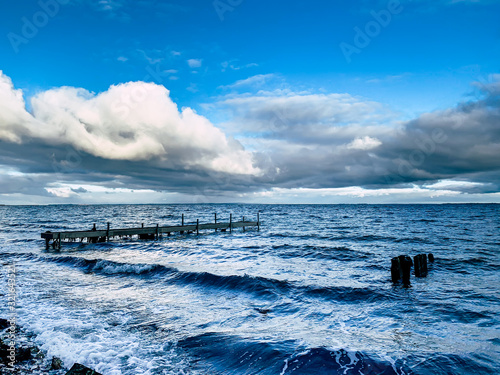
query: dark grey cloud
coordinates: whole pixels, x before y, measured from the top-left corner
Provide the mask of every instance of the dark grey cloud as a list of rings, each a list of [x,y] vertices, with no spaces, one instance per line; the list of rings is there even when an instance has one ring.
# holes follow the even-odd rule
[[[272,185],[293,188],[303,187],[318,188],[357,186],[373,188],[418,184],[445,179],[462,178],[486,182],[483,188],[476,186],[474,190],[498,191],[500,164],[500,109],[498,83],[481,86],[483,93],[482,99],[459,105],[455,108],[423,114],[417,119],[401,124],[392,121],[390,113],[382,113],[376,103],[357,103],[356,99],[345,96],[307,96],[282,98],[266,97],[223,100],[220,104],[222,108],[233,107],[236,118],[227,127],[239,127],[248,138],[259,137],[261,149],[266,149],[267,163],[279,169],[279,173],[272,173]],[[318,103],[328,104],[327,108],[318,109]]]

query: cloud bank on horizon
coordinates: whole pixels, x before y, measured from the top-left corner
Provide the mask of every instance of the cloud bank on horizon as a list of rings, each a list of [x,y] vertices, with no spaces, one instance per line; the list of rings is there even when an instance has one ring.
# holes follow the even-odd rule
[[[189,201],[189,197],[198,197],[196,201],[251,201],[274,202],[314,201],[329,202],[339,197],[376,198],[421,200],[431,197],[452,199],[482,196],[491,201],[498,201],[500,182],[500,76],[492,76],[489,84],[478,85],[482,97],[448,109],[426,113],[410,121],[402,121],[398,115],[382,104],[345,94],[322,94],[284,90],[260,91],[253,95],[232,92],[218,98],[212,105],[216,110],[228,113],[229,120],[216,125],[190,108],[178,109],[165,87],[154,83],[130,82],[113,86],[97,95],[82,88],[62,87],[39,92],[31,98],[29,112],[21,90],[15,88],[10,78],[0,72],[0,168],[2,172],[0,197],[32,196],[48,201],[85,202],[92,192],[122,192],[131,189],[161,196],[161,192],[175,194],[169,198]]]

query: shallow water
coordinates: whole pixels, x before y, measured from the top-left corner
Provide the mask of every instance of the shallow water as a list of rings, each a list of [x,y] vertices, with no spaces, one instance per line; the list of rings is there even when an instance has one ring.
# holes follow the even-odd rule
[[[2,264],[16,264],[17,316],[19,324],[36,334],[36,343],[50,355],[59,356],[69,367],[74,362],[82,363],[104,374],[496,374],[500,363],[499,314],[500,308],[500,205],[242,205],[127,205],[105,206],[0,206],[0,256]],[[113,227],[180,224],[180,214],[185,213],[187,221],[211,222],[216,211],[220,221],[232,214],[254,219],[259,210],[262,223],[261,231],[236,229],[232,234],[208,231],[195,235],[176,235],[157,241],[124,240],[101,244],[64,243],[61,251],[46,251],[39,233],[46,231],[90,229],[95,221],[101,229],[109,221]],[[436,256],[427,278],[413,278],[409,289],[390,282],[390,258],[402,254],[430,253]],[[1,275],[1,299],[6,300],[8,276],[4,265]],[[0,316],[8,316],[6,304],[0,303]]]

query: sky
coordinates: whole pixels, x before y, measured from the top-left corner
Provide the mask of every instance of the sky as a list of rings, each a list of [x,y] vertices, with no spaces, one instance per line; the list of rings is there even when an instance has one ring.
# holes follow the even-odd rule
[[[0,3],[0,204],[178,203],[475,203],[500,201],[500,0],[389,0],[317,1],[205,0],[189,1],[135,0],[20,0]]]

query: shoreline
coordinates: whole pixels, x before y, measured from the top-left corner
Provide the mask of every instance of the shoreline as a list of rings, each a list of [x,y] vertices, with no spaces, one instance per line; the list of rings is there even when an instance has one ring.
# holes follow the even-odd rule
[[[49,357],[45,351],[39,348],[35,342],[36,335],[17,325],[16,326],[14,338],[15,346],[15,356],[14,367],[11,366],[10,351],[9,345],[11,342],[12,332],[10,323],[8,319],[0,318],[0,375],[15,374],[23,374],[27,373],[37,375],[42,375],[46,374],[53,375],[78,375],[83,374],[96,375],[100,374],[84,366],[75,363],[70,370],[58,357]]]
[[[16,324],[15,339],[16,356],[13,368],[9,364],[11,360],[4,356],[4,350],[9,348],[11,332],[9,320],[0,318],[0,353],[2,353],[0,360],[0,374],[29,373],[39,375],[37,374],[64,375],[70,370],[63,366],[58,369],[52,367],[52,365],[58,362],[56,357],[48,358],[47,354],[36,345],[34,341],[36,335],[27,331]]]

